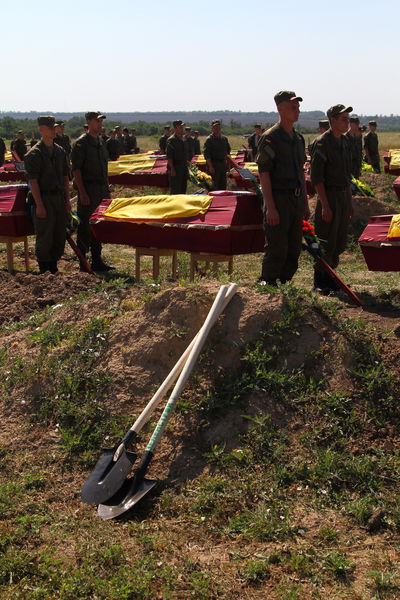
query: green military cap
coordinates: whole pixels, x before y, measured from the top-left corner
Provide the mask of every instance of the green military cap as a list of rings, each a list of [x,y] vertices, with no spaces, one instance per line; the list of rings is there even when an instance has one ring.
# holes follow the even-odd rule
[[[333,117],[336,117],[345,112],[350,113],[353,111],[353,107],[346,107],[342,104],[338,104],[330,107],[327,111],[327,115],[329,119]]]
[[[213,120],[211,122],[211,126],[217,125],[221,125],[221,121],[218,119]]]
[[[92,120],[95,119],[104,119],[107,117],[99,111],[90,111],[86,113],[85,116],[86,121]]]
[[[330,127],[329,121],[327,120],[319,120],[318,125],[320,128],[324,128],[329,129]]]
[[[186,124],[181,120],[177,120],[173,121],[173,127],[182,126],[180,125],[184,126]]]
[[[54,127],[56,123],[55,120],[56,119],[52,116],[41,116],[37,119],[39,127],[40,126]]]
[[[368,122],[368,124],[373,126],[377,126],[377,122],[374,120],[372,120]]]
[[[353,123],[359,124],[360,122],[359,118],[356,116],[351,116],[350,118],[350,122]]]
[[[293,101],[297,100],[300,102],[304,101],[301,97],[297,96],[295,92],[293,91],[284,90],[276,93],[274,97],[275,102],[277,106],[281,103],[287,101]]]

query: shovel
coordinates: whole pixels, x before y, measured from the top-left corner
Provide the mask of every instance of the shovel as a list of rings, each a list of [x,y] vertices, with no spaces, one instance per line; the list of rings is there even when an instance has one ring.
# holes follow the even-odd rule
[[[201,330],[200,330],[178,361],[133,425],[123,438],[118,446],[110,449],[105,449],[99,459],[93,471],[84,484],[81,491],[81,497],[84,502],[90,504],[99,504],[108,500],[120,490],[132,469],[137,456],[134,452],[129,449],[137,439],[140,432],[181,372]],[[231,283],[224,298],[221,313],[228,304],[235,293],[237,288],[236,284]],[[214,320],[220,315],[215,315]]]
[[[172,392],[141,459],[140,463],[133,477],[125,480],[117,494],[106,503],[98,505],[98,515],[105,520],[114,518],[129,510],[134,506],[153,488],[158,481],[147,479],[145,475],[159,442],[190,374],[211,328],[227,303],[225,303],[228,287],[222,285],[204,324],[195,339],[186,363]],[[237,288],[236,284],[231,284],[229,300],[234,294]]]

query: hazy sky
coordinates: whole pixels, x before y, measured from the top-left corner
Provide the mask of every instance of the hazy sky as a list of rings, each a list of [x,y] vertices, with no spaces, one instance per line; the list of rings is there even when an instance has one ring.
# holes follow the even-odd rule
[[[106,111],[191,110],[227,109],[247,111],[274,110],[273,94],[280,89],[291,89],[303,97],[302,110],[325,109],[335,103],[350,104],[358,114],[400,114],[399,46],[400,0],[387,0],[379,4],[374,0],[335,1],[253,0],[203,0],[196,2],[177,0],[70,0],[63,1],[45,0],[9,2],[0,0],[2,58],[1,71],[0,110],[79,111],[98,109]]]

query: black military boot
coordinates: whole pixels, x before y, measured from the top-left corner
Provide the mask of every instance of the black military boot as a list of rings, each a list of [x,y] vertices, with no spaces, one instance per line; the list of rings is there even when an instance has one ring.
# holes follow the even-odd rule
[[[330,286],[330,276],[326,272],[317,270],[315,268],[314,273],[314,285],[313,287],[315,291],[324,295],[328,295],[333,290]]]
[[[101,252],[93,251],[92,252],[92,258],[91,267],[93,271],[102,272],[107,272],[116,268],[114,267],[109,265],[104,262],[101,256]]]
[[[57,261],[51,261],[50,264],[50,271],[53,275],[54,274],[58,272]]]
[[[40,274],[42,274],[46,272],[51,271],[51,263],[46,261],[38,261],[39,270]]]

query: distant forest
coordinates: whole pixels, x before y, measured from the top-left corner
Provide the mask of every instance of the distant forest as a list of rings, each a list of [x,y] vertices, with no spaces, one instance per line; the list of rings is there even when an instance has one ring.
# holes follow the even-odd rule
[[[252,132],[254,124],[260,124],[266,128],[277,121],[277,112],[253,112],[219,111],[210,112],[200,111],[183,112],[156,112],[108,113],[104,124],[107,131],[117,125],[121,125],[130,129],[135,128],[138,135],[151,136],[161,135],[164,125],[171,124],[174,119],[183,119],[186,124],[199,131],[201,136],[210,132],[210,121],[218,117],[222,122],[224,133],[234,135],[245,135]],[[12,139],[18,130],[23,130],[27,138],[33,135],[38,138],[37,117],[41,114],[52,114],[58,119],[66,121],[66,133],[73,138],[77,138],[83,131],[85,121],[83,113],[61,113],[49,111],[37,112],[0,112],[0,137]],[[385,131],[400,131],[400,115],[385,116],[381,115],[360,115],[360,121],[365,124],[370,120],[375,119],[378,123],[378,130]],[[312,133],[316,132],[319,120],[327,117],[322,111],[310,111],[301,113],[297,129],[304,133]]]

